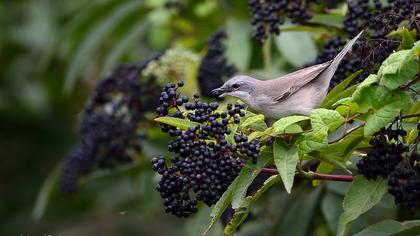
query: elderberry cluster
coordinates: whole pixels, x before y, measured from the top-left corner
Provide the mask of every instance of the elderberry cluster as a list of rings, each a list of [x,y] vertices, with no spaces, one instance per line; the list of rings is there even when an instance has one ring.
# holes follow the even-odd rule
[[[168,163],[163,156],[152,159],[152,166],[155,171],[162,176],[157,188],[164,202],[165,211],[180,217],[186,217],[197,211],[197,201],[201,201],[210,206],[215,204],[231,183],[237,176],[246,159],[251,159],[255,163],[259,155],[260,145],[257,140],[249,141],[246,135],[239,133],[233,133],[229,126],[240,123],[240,117],[245,116],[244,104],[227,104],[227,111],[218,111],[219,104],[214,102],[208,103],[198,101],[199,96],[195,94],[191,102],[188,97],[182,95],[179,91],[184,83],[180,81],[177,85],[170,83],[161,90],[160,105],[156,110],[158,117],[174,117],[184,119],[193,122],[193,126],[186,129],[181,129],[168,124],[160,123],[163,132],[167,132],[174,139],[169,142],[168,149],[173,155]],[[227,137],[232,137],[234,143],[228,142]]]
[[[221,87],[223,84],[225,79],[233,75],[237,71],[236,67],[232,64],[228,64],[224,54],[225,50],[225,47],[222,42],[223,39],[227,38],[227,33],[223,30],[217,30],[208,40],[207,47],[207,52],[202,59],[199,66],[197,78],[200,91],[201,95],[211,97],[211,91],[216,88]]]
[[[348,1],[348,9],[343,22],[343,29],[347,34],[350,39],[358,34],[361,30],[365,30],[364,36],[358,40],[353,48],[341,62],[330,83],[330,88],[334,87],[348,76],[360,68],[365,68],[367,69],[352,82],[358,83],[370,73],[374,73],[377,68],[379,63],[386,59],[401,43],[401,40],[390,39],[385,36],[392,31],[398,29],[399,25],[404,21],[409,22],[408,29],[416,29],[418,33],[420,29],[413,19],[418,12],[416,12],[415,1],[399,0],[388,0],[388,4],[382,4],[380,0],[356,0],[352,1]],[[317,57],[315,64],[324,62],[333,59],[341,50],[345,44],[344,40],[339,37],[334,37],[326,42]]]
[[[364,175],[369,180],[373,179],[377,179],[379,177],[387,177],[403,159],[403,154],[408,150],[403,144],[399,142],[399,136],[407,135],[404,130],[389,130],[383,129],[380,133],[373,137],[370,142],[372,148],[367,155],[356,164],[360,174]],[[389,139],[395,142],[388,142]]]
[[[395,203],[410,210],[413,214],[420,203],[420,156],[417,152],[417,148],[419,137],[417,137],[417,141],[411,153],[408,147],[401,142],[403,136],[407,134],[402,128],[393,129],[389,128],[380,130],[370,142],[373,147],[366,157],[365,157],[356,164],[360,174],[364,175],[368,179],[376,179],[379,177],[383,177],[388,179],[388,192],[394,196]]]
[[[254,26],[254,30],[252,36],[257,42],[262,43],[267,39],[270,33],[277,35],[280,33],[280,27],[285,21],[286,16],[294,23],[301,22],[312,18],[313,14],[308,9],[311,2],[319,3],[319,0],[312,1],[308,0],[262,0],[249,0],[248,2],[252,15],[252,25]]]
[[[88,173],[95,168],[112,168],[116,165],[126,163],[132,160],[129,153],[133,151],[138,152],[141,148],[139,142],[143,135],[137,133],[136,128],[138,124],[144,117],[144,113],[152,108],[158,101],[149,97],[142,96],[142,94],[158,94],[160,89],[154,82],[154,78],[144,78],[144,80],[139,79],[140,73],[148,62],[139,65],[121,66],[114,70],[111,75],[103,79],[97,86],[90,99],[86,104],[83,113],[82,121],[80,127],[80,136],[78,144],[68,154],[63,164],[61,174],[60,183],[62,191],[66,193],[71,193],[77,191],[77,182],[80,176]]]

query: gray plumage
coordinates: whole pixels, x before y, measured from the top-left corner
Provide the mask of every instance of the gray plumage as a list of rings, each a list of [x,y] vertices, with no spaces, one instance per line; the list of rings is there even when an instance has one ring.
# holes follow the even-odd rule
[[[340,62],[363,32],[362,30],[358,35],[348,42],[338,55],[334,59],[321,64],[311,66],[271,80],[260,80],[244,75],[239,75],[234,77],[229,80],[220,88],[213,90],[213,93],[221,96],[233,96],[240,99],[253,109],[271,118],[277,118],[297,114],[308,115],[312,109],[319,107],[319,106],[327,94],[330,81],[334,74]]]

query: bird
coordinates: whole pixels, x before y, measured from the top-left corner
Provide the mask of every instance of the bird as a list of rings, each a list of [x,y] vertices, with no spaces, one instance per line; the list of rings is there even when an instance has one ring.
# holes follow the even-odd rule
[[[247,75],[238,75],[233,77],[227,81],[219,88],[212,90],[212,95],[219,97],[232,96],[241,100],[252,109],[264,115],[268,118],[279,118],[292,115],[309,115],[313,109],[318,108],[328,93],[329,84],[341,61],[357,40],[363,34],[362,30],[358,35],[351,39],[337,55],[334,59],[323,63],[307,67],[277,78],[269,80],[260,80]]]

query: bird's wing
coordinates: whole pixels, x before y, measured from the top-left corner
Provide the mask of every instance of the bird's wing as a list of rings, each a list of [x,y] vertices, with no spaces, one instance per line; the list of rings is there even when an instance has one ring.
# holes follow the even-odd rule
[[[276,93],[273,97],[275,101],[279,102],[280,101],[285,99],[297,91],[315,78],[331,64],[331,61],[329,61],[324,63],[305,68],[291,73],[270,81],[275,82],[271,84],[279,85],[283,88],[272,90],[270,90]]]

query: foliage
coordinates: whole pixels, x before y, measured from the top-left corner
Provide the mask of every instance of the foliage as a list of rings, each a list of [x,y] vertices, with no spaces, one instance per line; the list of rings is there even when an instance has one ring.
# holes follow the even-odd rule
[[[393,203],[394,196],[387,193],[388,186],[385,179],[367,180],[357,171],[356,164],[371,147],[370,140],[385,127],[395,128],[397,123],[407,132],[398,139],[410,149],[403,160],[408,162],[408,153],[415,152],[418,142],[418,85],[420,44],[417,21],[411,14],[403,14],[404,18],[378,22],[376,13],[393,13],[407,10],[408,1],[392,1],[389,9],[385,0],[378,9],[372,0],[358,12],[357,5],[341,1],[325,1],[300,6],[301,10],[284,18],[293,19],[303,14],[305,19],[273,23],[272,35],[253,34],[265,42],[262,46],[252,38],[253,27],[269,26],[267,19],[291,10],[281,8],[260,19],[255,13],[261,9],[253,5],[251,10],[246,1],[134,0],[46,1],[11,1],[0,4],[0,63],[5,67],[0,73],[0,110],[2,114],[2,172],[5,200],[0,204],[2,221],[0,234],[66,234],[74,228],[78,234],[100,230],[117,234],[199,235],[206,231],[208,235],[331,235],[416,235],[419,229],[418,215],[409,215],[404,208],[400,209]],[[69,196],[60,191],[58,177],[65,156],[78,141],[77,133],[78,113],[100,79],[120,64],[137,64],[152,57],[152,61],[138,78],[155,77],[161,87],[168,82],[185,80],[184,93],[190,96],[201,91],[199,77],[209,79],[220,76],[218,83],[233,73],[234,66],[242,72],[249,72],[262,79],[274,78],[304,66],[329,59],[359,27],[367,27],[364,39],[343,62],[322,105],[308,116],[296,115],[269,121],[262,115],[248,110],[238,124],[228,124],[233,133],[224,137],[229,144],[235,144],[234,133],[242,133],[255,142],[274,143],[261,151],[256,164],[248,161],[212,208],[199,203],[197,214],[181,221],[165,214],[156,187],[159,176],[152,171],[151,158],[162,155],[167,157],[168,136],[157,127],[162,124],[185,130],[197,126],[198,122],[172,117],[156,117],[145,109],[141,123],[136,123],[136,133],[144,133],[148,138],[140,140],[141,152],[128,152],[132,162],[105,168],[95,168],[77,178],[78,192]],[[216,45],[207,40],[222,27],[228,36]],[[149,95],[143,91],[141,99],[158,99],[159,95]],[[229,99],[217,101],[224,107]],[[31,224],[29,212],[34,203]],[[398,181],[409,179],[395,175]],[[212,70],[211,77],[202,71]],[[113,222],[107,229],[98,228]],[[112,100],[122,98],[113,93]],[[414,160],[412,165],[417,168],[419,162]],[[118,135],[110,135],[109,143]],[[126,112],[123,106],[118,114]],[[253,24],[250,17],[258,18]]]

